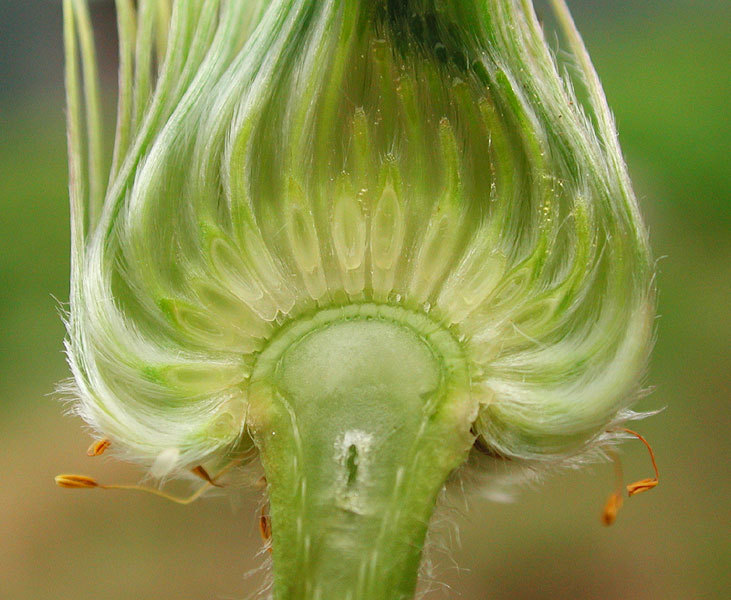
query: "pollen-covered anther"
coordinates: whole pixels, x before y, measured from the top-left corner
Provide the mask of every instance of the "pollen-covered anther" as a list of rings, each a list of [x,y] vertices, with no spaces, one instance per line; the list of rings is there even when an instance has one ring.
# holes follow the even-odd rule
[[[638,493],[644,492],[652,489],[657,486],[659,482],[657,478],[649,478],[647,479],[643,479],[627,485],[627,492],[630,497]]]
[[[102,455],[110,446],[111,444],[110,440],[106,438],[102,438],[93,442],[87,449],[87,456],[94,457]]]
[[[81,475],[64,474],[55,476],[55,483],[60,487],[72,489],[94,488],[99,487],[99,483],[94,479],[90,477]]]
[[[102,484],[89,476],[70,474],[63,474],[55,476],[55,482],[59,487],[71,489],[92,489],[138,491],[157,496],[180,505],[187,505],[198,499],[213,486],[221,487],[216,483],[227,471],[240,464],[241,460],[231,460],[219,472],[211,477],[201,465],[191,470],[195,475],[205,480],[204,484],[191,494],[184,497],[177,496],[155,488],[131,484]]]
[[[271,542],[272,530],[271,518],[269,514],[269,508],[268,504],[264,504],[260,511],[258,522],[260,537],[265,544],[268,552],[272,552]]]
[[[620,493],[615,492],[611,494],[606,503],[602,513],[602,523],[607,526],[611,525],[615,522],[617,515],[623,504],[623,499]]]
[[[657,486],[659,482],[659,470],[656,463],[654,452],[648,441],[643,436],[636,432],[625,428],[622,431],[634,436],[644,444],[649,453],[655,474],[655,478],[646,478],[627,485],[627,492],[630,497],[636,494],[650,490]]]
[[[605,506],[602,516],[602,522],[606,525],[611,525],[616,519],[617,514],[623,503],[623,499],[622,495],[623,491],[623,474],[620,460],[616,453],[612,452],[611,455],[615,469],[616,489],[610,496]],[[653,450],[645,438],[637,432],[624,428],[619,430],[634,436],[644,444],[649,452],[653,468],[655,472],[655,477],[640,480],[627,485],[626,490],[628,497],[650,490],[657,486],[659,482],[659,473]]]
[[[218,487],[222,487],[222,485],[216,482],[202,465],[199,465],[191,469],[191,474],[192,473],[201,479],[214,486]]]

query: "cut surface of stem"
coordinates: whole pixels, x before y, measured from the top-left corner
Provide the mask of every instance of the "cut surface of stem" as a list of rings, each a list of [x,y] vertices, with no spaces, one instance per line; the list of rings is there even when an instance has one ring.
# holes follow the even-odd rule
[[[352,305],[345,308],[325,310],[286,329],[260,356],[251,381],[249,423],[261,456],[267,478],[273,536],[274,596],[275,600],[395,600],[413,597],[426,530],[438,494],[448,476],[465,458],[474,440],[469,429],[476,410],[467,393],[468,375],[458,342],[423,315],[379,305]]]

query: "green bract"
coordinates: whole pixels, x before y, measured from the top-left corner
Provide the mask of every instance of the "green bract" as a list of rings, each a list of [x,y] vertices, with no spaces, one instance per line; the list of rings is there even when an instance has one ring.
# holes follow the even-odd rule
[[[579,67],[582,103],[553,59],[529,0],[346,0],[194,1],[117,0],[121,56],[117,130],[111,168],[103,166],[96,68],[84,0],[65,0],[73,252],[68,353],[78,391],[78,412],[130,459],[152,464],[157,475],[174,474],[203,463],[220,464],[258,448],[268,481],[274,531],[275,598],[409,598],[426,526],[438,490],[476,444],[484,451],[532,466],[574,460],[617,437],[607,431],[628,418],[650,347],[654,304],[648,243],[602,91],[563,2],[553,2]],[[327,596],[319,585],[334,581]]]

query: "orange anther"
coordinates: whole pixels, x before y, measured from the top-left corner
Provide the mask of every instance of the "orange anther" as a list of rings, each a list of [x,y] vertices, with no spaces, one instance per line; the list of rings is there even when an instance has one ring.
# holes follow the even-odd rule
[[[234,460],[224,467],[213,477],[208,476],[205,483],[189,496],[185,497],[180,497],[172,495],[158,489],[135,485],[115,484],[101,484],[92,478],[81,475],[69,475],[65,474],[56,476],[55,479],[56,484],[65,488],[96,488],[108,490],[133,490],[147,493],[161,497],[181,505],[187,505],[199,498],[207,490],[212,486],[215,485],[214,481],[225,474],[229,470],[240,463],[240,460]],[[199,470],[193,469],[194,472],[205,479],[206,477],[202,474],[209,475],[201,466]]]
[[[611,525],[616,519],[617,514],[623,503],[622,492],[623,483],[622,482],[623,477],[621,465],[619,459],[613,452],[612,457],[615,467],[615,477],[616,481],[615,490],[609,498],[602,513],[602,522],[606,525]],[[628,429],[621,430],[634,436],[642,442],[648,449],[655,474],[654,478],[643,479],[630,484],[626,486],[626,490],[629,497],[639,493],[647,491],[657,486],[659,481],[659,473],[653,450],[645,438],[638,433]]]
[[[622,429],[627,433],[633,435],[645,445],[649,452],[653,468],[655,473],[655,477],[637,481],[631,484],[627,485],[627,490],[629,497],[639,493],[647,491],[657,486],[659,482],[659,472],[653,451],[650,445],[644,437],[637,432],[627,429]]]
[[[616,519],[617,514],[623,503],[623,499],[620,493],[615,492],[611,494],[606,503],[602,515],[602,521],[604,525],[608,526],[613,524]]]
[[[608,451],[614,465],[615,479],[615,491],[609,497],[603,509],[601,520],[604,525],[609,526],[613,524],[616,519],[618,513],[623,504],[622,492],[623,488],[623,472],[621,462],[618,455],[613,451]]]
[[[215,481],[209,474],[203,466],[199,465],[190,470],[191,472],[210,484],[217,487],[222,487],[221,485],[216,483]]]
[[[59,486],[65,488],[72,488],[76,489],[81,488],[95,488],[100,486],[93,478],[81,475],[62,474],[55,477],[55,483]]]
[[[99,456],[105,452],[109,447],[111,443],[108,439],[104,438],[96,441],[90,445],[87,451],[87,455],[91,457]]]
[[[655,478],[651,478],[649,479],[644,479],[633,483],[626,486],[628,494],[630,497],[634,495],[651,489],[658,485],[658,480]]]
[[[261,537],[264,542],[268,543],[271,539],[272,534],[271,519],[268,513],[268,504],[262,507],[259,519],[259,528]],[[272,550],[271,546],[269,546],[267,551],[271,552]]]

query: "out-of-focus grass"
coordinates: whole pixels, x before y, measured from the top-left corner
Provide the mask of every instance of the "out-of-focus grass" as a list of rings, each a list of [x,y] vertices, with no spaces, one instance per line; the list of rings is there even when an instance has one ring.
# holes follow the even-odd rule
[[[24,387],[30,382],[36,382],[51,364],[60,362],[59,336],[63,336],[63,326],[55,313],[56,303],[52,297],[66,299],[68,286],[68,233],[65,185],[64,135],[62,113],[58,106],[39,106],[31,104],[16,108],[4,115],[7,119],[3,134],[9,142],[0,145],[0,189],[2,193],[2,218],[0,222],[0,271],[3,281],[0,285],[0,310],[4,330],[0,338],[0,358],[4,367],[11,363],[12,368],[3,368],[2,387],[5,392],[8,386]],[[24,410],[27,405],[4,398],[2,411]]]
[[[668,202],[671,210],[690,220],[689,226],[714,228],[716,233],[728,233],[719,217],[730,217],[731,182],[728,159],[728,143],[731,132],[728,104],[731,97],[731,80],[729,73],[731,46],[728,24],[728,7],[714,11],[701,5],[697,11],[680,13],[676,10],[663,11],[639,22],[628,17],[613,22],[610,29],[588,21],[583,28],[586,37],[590,37],[590,52],[600,73],[612,107],[617,116],[621,139],[634,168],[651,170],[654,184],[662,182],[661,196],[652,199],[659,203]]]
[[[462,530],[462,547],[450,551],[461,572],[443,558],[435,578],[453,586],[429,597],[477,599],[685,599],[726,597],[730,584],[727,533],[731,495],[725,465],[729,450],[729,317],[731,178],[728,166],[730,40],[726,2],[652,1],[637,3],[618,1],[571,3],[617,118],[621,138],[648,223],[659,265],[660,314],[657,345],[647,382],[658,389],[640,407],[650,409],[668,406],[664,412],[635,426],[652,440],[662,472],[659,488],[628,501],[613,529],[603,529],[597,515],[613,483],[610,466],[556,476],[536,490],[526,490],[514,505],[497,505],[475,499],[446,513]],[[135,480],[135,469],[83,455],[89,441],[77,419],[62,417],[62,405],[46,396],[67,373],[62,354],[63,327],[56,310],[68,293],[68,237],[63,110],[57,82],[46,89],[3,98],[0,104],[0,440],[0,598],[36,600],[71,598],[82,600],[246,598],[257,585],[242,575],[259,562],[253,495],[245,494],[242,508],[235,512],[221,496],[184,509],[153,498],[96,491],[74,493],[52,487],[52,476],[61,471],[90,473],[106,481]],[[639,443],[622,447],[627,479],[650,476],[649,460]]]

